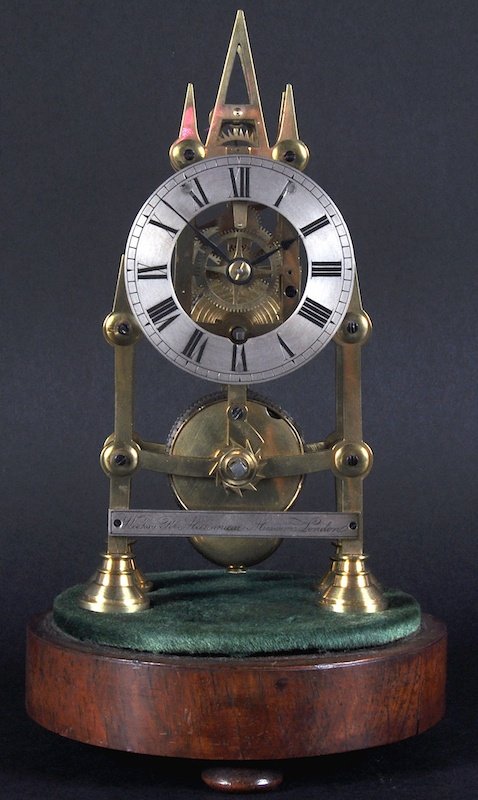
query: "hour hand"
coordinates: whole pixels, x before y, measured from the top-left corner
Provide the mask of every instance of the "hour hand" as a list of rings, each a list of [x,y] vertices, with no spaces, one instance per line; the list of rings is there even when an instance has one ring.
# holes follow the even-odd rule
[[[284,240],[276,247],[272,250],[266,253],[264,253],[251,262],[251,267],[254,267],[262,263],[268,259],[277,252],[281,250],[286,250],[297,240],[293,237],[292,239]]]
[[[211,240],[198,228],[194,225],[176,209],[163,198],[162,202],[167,206],[185,222],[194,232],[199,240],[213,251],[218,256],[224,261],[229,262],[229,257]]]
[[[195,233],[197,237],[202,243],[208,247],[220,258],[227,263],[230,261],[229,256],[223,252],[223,250],[197,228],[193,224],[188,222],[188,224]]]

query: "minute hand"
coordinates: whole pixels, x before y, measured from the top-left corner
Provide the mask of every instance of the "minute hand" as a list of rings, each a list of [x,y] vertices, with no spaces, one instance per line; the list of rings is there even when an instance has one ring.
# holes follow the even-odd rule
[[[263,254],[251,262],[250,266],[253,267],[265,261],[277,252],[281,250],[286,250],[296,241],[295,237],[294,239],[285,240],[280,243],[280,245],[273,249],[273,250]]]
[[[211,240],[207,237],[196,227],[190,222],[176,209],[165,200],[162,198],[162,202],[166,205],[177,215],[194,231],[197,236],[205,245],[209,247],[224,261],[229,262],[230,260],[228,256]]]

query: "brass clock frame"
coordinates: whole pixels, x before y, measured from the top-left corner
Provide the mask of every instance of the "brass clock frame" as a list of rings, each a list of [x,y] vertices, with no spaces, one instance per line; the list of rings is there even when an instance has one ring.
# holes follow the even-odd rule
[[[228,385],[226,405],[227,425],[226,441],[217,443],[206,456],[194,455],[194,446],[179,454],[166,444],[144,442],[134,431],[133,418],[135,346],[142,334],[130,307],[125,288],[124,261],[122,257],[112,312],[105,319],[103,333],[115,352],[115,416],[114,431],[105,442],[101,455],[101,464],[110,481],[110,509],[130,508],[132,478],[139,469],[149,469],[169,476],[173,482],[183,477],[216,480],[221,459],[236,447],[235,455],[254,469],[255,490],[277,478],[294,477],[300,487],[304,474],[329,470],[335,478],[337,512],[356,513],[358,520],[355,537],[338,541],[330,569],[318,586],[317,601],[335,612],[373,612],[382,610],[387,606],[382,590],[366,566],[363,548],[363,481],[372,467],[373,456],[370,447],[363,441],[361,398],[361,351],[371,332],[371,322],[362,305],[357,276],[346,316],[334,338],[336,353],[336,429],[323,441],[305,444],[289,453],[278,452],[264,457],[259,450],[248,450],[247,418],[233,419],[230,412],[235,407],[246,408],[251,398],[245,385]],[[269,145],[243,11],[238,11],[236,18],[206,142],[202,143],[198,134],[193,85],[188,85],[178,139],[171,146],[170,157],[173,168],[178,169],[202,159],[231,154],[259,155],[304,169],[308,160],[308,148],[299,138],[292,87],[288,84],[282,95],[277,141],[273,146]],[[137,567],[133,553],[134,539],[110,534],[101,566],[86,588],[80,603],[82,607],[94,611],[136,612],[148,607],[148,581]],[[228,104],[226,100],[232,70],[237,56],[240,60],[249,98],[249,104]],[[254,539],[249,539],[248,546],[254,552]],[[229,565],[233,571],[242,565],[235,563]],[[234,491],[232,479],[225,488]],[[227,485],[227,470],[221,477]]]

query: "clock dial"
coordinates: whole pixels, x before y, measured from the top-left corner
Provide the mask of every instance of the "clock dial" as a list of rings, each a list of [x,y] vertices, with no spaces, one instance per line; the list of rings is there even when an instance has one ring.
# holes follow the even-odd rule
[[[330,341],[343,319],[351,297],[355,269],[352,242],[338,208],[318,185],[296,170],[278,162],[247,156],[227,156],[198,163],[177,173],[159,187],[139,212],[127,241],[125,267],[126,287],[133,312],[149,341],[174,364],[203,378],[222,383],[267,381],[288,373],[308,361]]]

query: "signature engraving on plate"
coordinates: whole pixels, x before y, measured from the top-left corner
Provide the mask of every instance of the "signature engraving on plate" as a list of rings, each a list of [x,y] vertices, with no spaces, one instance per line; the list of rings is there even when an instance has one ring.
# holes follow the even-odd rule
[[[288,512],[277,513],[257,512],[209,512],[177,511],[171,512],[157,511],[111,510],[110,515],[109,530],[112,535],[149,535],[180,536],[203,535],[296,537],[353,538],[357,535],[357,515],[341,513],[326,513],[318,514],[307,512],[292,513]]]

